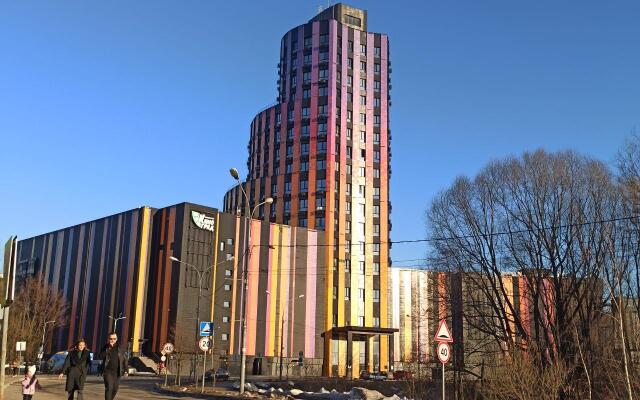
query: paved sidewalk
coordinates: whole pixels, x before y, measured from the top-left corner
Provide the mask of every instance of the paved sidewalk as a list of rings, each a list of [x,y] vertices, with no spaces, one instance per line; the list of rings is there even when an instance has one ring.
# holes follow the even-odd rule
[[[120,382],[120,388],[116,400],[123,400],[178,399],[189,399],[189,397],[177,397],[169,395],[164,395],[154,391],[155,384],[161,380],[154,377],[123,377]],[[65,384],[65,379],[60,380],[53,376],[47,375],[38,377],[42,388],[34,396],[34,400],[58,400],[67,399],[67,395],[64,390]],[[85,386],[84,395],[85,400],[99,400],[104,398],[104,387],[102,378],[96,376],[92,376],[87,379]],[[4,396],[3,400],[22,400],[20,380],[17,378],[8,378],[8,382],[13,382],[5,388]]]

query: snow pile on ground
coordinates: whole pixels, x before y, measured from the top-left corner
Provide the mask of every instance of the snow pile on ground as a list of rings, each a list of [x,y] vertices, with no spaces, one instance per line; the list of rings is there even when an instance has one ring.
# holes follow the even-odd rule
[[[302,400],[409,400],[405,397],[401,398],[396,395],[388,397],[377,391],[359,387],[352,388],[350,392],[339,392],[335,390],[329,391],[323,388],[316,392],[308,392],[294,388],[287,390],[277,387],[277,388],[265,383],[255,383],[257,384],[246,383],[245,387],[247,391],[255,392],[268,397],[276,397],[280,398],[284,397]],[[289,386],[294,386],[291,382]]]

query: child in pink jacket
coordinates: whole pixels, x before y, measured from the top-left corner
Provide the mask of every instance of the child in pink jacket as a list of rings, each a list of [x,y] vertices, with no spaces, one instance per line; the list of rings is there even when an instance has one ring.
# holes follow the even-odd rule
[[[36,367],[33,365],[28,368],[24,377],[22,381],[23,393],[23,400],[31,400],[36,390],[36,386],[38,386],[38,381],[36,375]]]

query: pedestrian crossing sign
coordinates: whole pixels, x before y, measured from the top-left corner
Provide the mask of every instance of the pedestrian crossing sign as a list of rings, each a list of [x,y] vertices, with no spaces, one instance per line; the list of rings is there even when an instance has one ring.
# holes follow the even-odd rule
[[[213,323],[208,321],[201,321],[200,324],[200,336],[203,337],[208,337],[212,336],[213,328]]]

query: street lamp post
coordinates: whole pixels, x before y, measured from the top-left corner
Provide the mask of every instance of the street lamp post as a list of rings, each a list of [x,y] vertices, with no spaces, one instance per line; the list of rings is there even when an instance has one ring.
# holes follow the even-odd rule
[[[287,308],[281,314],[281,321],[280,342],[279,365],[279,380],[282,381],[283,369],[283,361],[284,339],[284,328],[285,320],[284,315],[289,313],[289,303],[301,298],[304,298],[305,294],[302,294],[297,297],[287,301]],[[270,291],[266,291],[267,294],[271,295]]]
[[[43,328],[42,343],[40,353],[42,355],[41,360],[41,362],[44,358],[44,349],[46,332],[46,328],[48,324],[54,323],[57,321],[53,320],[51,321],[46,321],[44,324]]]
[[[121,312],[117,318],[110,315],[109,314],[108,318],[114,321],[113,332],[116,332],[117,327],[117,323],[119,320],[126,319],[126,316],[122,316],[122,314]]]
[[[198,288],[199,288],[196,306],[196,321],[197,319],[195,334],[195,343],[198,343],[200,324],[200,299],[202,295],[202,279],[205,275],[209,271],[216,266],[228,261],[233,260],[233,256],[216,264],[212,265],[205,269],[200,269],[194,265],[181,260],[171,255],[170,259],[175,262],[186,265],[189,268],[193,269],[197,273],[198,283]],[[197,384],[197,374],[195,374],[196,378],[196,386]],[[195,373],[195,367],[194,370]]]
[[[241,320],[241,329],[240,333],[241,351],[240,382],[240,386],[239,391],[241,395],[245,391],[246,369],[246,308],[247,286],[247,281],[248,259],[251,255],[251,228],[250,223],[253,218],[253,214],[258,207],[264,204],[272,204],[274,199],[270,197],[258,204],[249,212],[250,207],[249,198],[240,181],[237,168],[231,168],[229,172],[232,177],[237,181],[245,200],[245,230],[247,239],[244,244],[242,278],[242,283]]]

